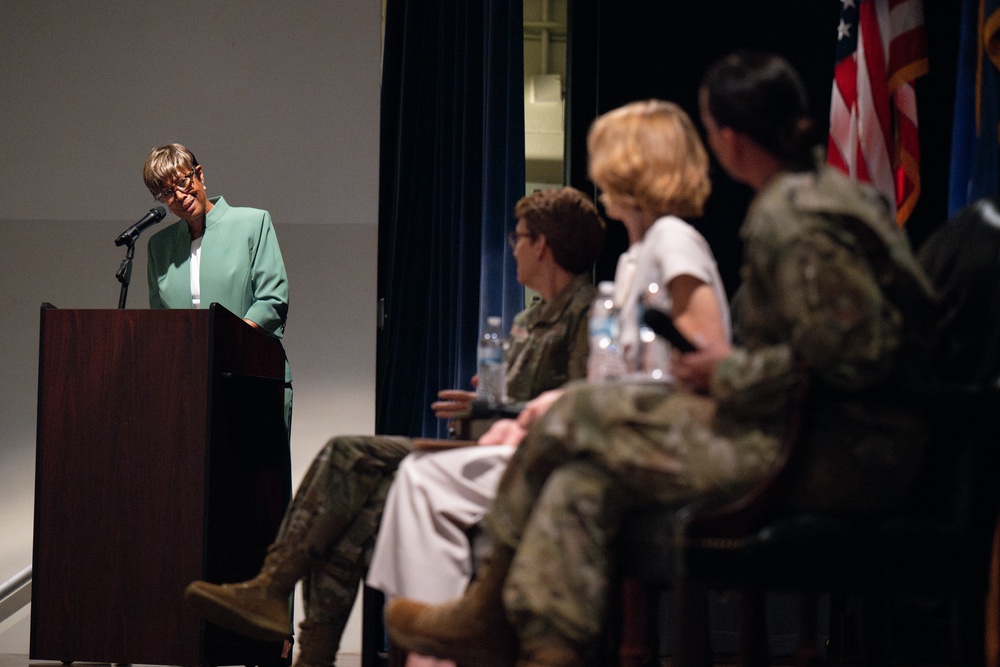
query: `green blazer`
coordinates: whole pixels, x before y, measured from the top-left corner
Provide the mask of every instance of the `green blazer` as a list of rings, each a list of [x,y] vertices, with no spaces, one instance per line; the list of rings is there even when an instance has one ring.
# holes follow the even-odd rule
[[[284,264],[269,213],[265,210],[231,206],[221,196],[209,199],[213,205],[206,217],[206,230],[202,239],[200,273],[201,303],[206,307],[212,303],[218,303],[233,313],[259,324],[265,330],[278,338],[283,335],[288,309],[288,284]],[[190,236],[186,221],[179,220],[152,236],[148,243],[148,278],[150,307],[156,309],[193,309],[190,279]],[[286,433],[290,434],[292,405],[291,372],[286,358],[284,410]]]
[[[223,197],[211,198],[213,207],[206,216],[206,228],[201,248],[200,285],[202,304],[218,303],[235,314],[253,321],[275,336],[282,337],[288,309],[288,285],[284,264],[269,213],[259,209],[229,206]],[[150,308],[192,309],[190,274],[190,237],[186,222],[179,220],[172,225],[152,236],[148,243],[148,279]]]

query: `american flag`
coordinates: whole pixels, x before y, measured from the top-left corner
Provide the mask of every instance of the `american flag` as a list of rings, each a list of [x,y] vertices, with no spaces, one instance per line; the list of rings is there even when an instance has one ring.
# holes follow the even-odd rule
[[[897,224],[902,225],[910,215],[920,192],[918,124],[914,80],[928,71],[928,65],[922,0],[841,0],[842,6],[838,37],[831,106],[828,161],[855,179],[872,183],[895,207]]]

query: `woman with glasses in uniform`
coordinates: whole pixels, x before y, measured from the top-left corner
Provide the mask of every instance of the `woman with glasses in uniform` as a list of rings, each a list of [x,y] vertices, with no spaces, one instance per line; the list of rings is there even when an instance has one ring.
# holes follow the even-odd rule
[[[253,326],[279,338],[283,335],[288,309],[288,286],[286,272],[269,213],[260,209],[230,206],[222,196],[209,198],[206,192],[203,169],[191,151],[177,142],[152,149],[146,159],[143,170],[144,183],[156,200],[165,205],[180,220],[150,237],[148,244],[148,279],[150,307],[156,309],[206,308],[213,303],[218,303]],[[291,378],[286,360],[285,419],[286,431],[290,433],[291,409]]]

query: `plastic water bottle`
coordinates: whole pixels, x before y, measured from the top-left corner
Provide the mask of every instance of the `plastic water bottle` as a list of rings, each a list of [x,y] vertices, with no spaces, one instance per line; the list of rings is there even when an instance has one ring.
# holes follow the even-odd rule
[[[478,349],[478,375],[477,398],[486,400],[492,405],[500,405],[506,401],[506,379],[505,340],[501,326],[501,318],[497,316],[490,316],[479,342]]]
[[[620,340],[619,319],[619,308],[613,299],[614,282],[606,281],[598,284],[598,294],[592,306],[588,325],[589,335],[588,368],[588,381],[597,381],[622,377],[625,372],[625,364]]]
[[[640,299],[637,310],[639,333],[639,375],[644,378],[655,381],[670,381],[670,364],[671,354],[669,342],[656,335],[646,324],[644,317],[647,309],[653,308],[669,313],[669,300],[663,287],[654,281],[648,285],[644,295]]]

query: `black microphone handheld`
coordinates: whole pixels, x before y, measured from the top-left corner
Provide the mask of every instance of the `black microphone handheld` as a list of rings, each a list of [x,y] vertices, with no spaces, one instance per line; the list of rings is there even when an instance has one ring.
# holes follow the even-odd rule
[[[696,351],[697,347],[686,338],[676,327],[670,315],[660,310],[652,308],[648,308],[643,315],[644,322],[655,334],[664,338],[672,345],[680,351],[684,353]]]
[[[115,240],[115,245],[120,246],[126,243],[134,243],[140,234],[148,227],[161,221],[166,215],[165,207],[159,206],[150,210],[145,216],[121,233]]]

